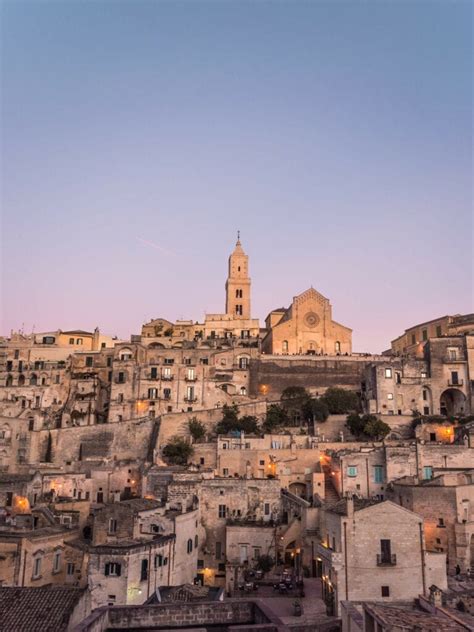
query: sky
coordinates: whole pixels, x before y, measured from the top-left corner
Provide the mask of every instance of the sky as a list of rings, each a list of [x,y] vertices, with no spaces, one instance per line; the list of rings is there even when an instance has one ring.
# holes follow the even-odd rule
[[[472,3],[468,1],[313,1],[275,2],[176,0],[172,2],[114,1],[29,2],[4,0],[1,9],[1,335],[23,328],[25,332],[100,327],[102,332],[126,338],[139,331],[143,322],[155,318],[203,320],[205,313],[224,312],[227,260],[240,229],[252,276],[252,315],[263,320],[270,310],[286,305],[311,285],[331,300],[335,320],[353,329],[353,350],[380,352],[407,327],[439,316],[473,311],[472,118]]]

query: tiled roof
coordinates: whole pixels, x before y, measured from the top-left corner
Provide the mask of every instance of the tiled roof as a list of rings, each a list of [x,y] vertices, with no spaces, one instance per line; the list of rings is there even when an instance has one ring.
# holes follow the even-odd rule
[[[163,506],[161,502],[152,499],[140,498],[131,499],[122,501],[117,504],[128,506],[136,512],[151,510]]]
[[[84,590],[76,588],[29,588],[1,587],[0,592],[0,630],[11,632],[62,632],[67,630],[70,617]]]
[[[375,616],[378,621],[385,625],[393,626],[398,630],[406,630],[412,632],[416,631],[431,632],[444,632],[459,631],[464,628],[446,616],[428,613],[424,611],[391,606],[369,604],[365,604],[364,607],[368,612]]]

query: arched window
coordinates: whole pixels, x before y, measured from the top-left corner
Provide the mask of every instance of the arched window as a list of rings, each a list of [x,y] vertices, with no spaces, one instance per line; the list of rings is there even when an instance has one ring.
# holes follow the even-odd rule
[[[192,552],[193,548],[193,542],[191,538],[187,540],[187,552],[188,554]]]
[[[6,381],[6,386],[8,387],[12,386],[13,383],[13,379],[12,375],[8,375]]]
[[[285,339],[282,343],[282,353],[284,354],[288,353],[288,341],[286,340]]]
[[[242,386],[240,389],[240,394],[244,396],[247,394],[247,390],[246,387]]]
[[[37,385],[37,376],[36,374],[32,374],[30,378],[30,385]]]
[[[335,350],[336,354],[341,352],[341,343],[338,341],[336,341],[335,344]]]
[[[18,382],[18,386],[24,386],[25,384],[25,377],[22,373],[19,377]]]

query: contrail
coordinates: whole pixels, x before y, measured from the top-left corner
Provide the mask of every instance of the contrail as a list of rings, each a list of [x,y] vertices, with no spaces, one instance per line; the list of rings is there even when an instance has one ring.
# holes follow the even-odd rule
[[[151,241],[144,239],[140,237],[136,237],[136,239],[144,244],[149,246],[157,250],[169,255],[174,255],[175,253],[166,249]]]

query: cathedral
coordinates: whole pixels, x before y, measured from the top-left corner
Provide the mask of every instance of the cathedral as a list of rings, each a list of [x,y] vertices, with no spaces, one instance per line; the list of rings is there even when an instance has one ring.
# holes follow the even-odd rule
[[[350,354],[352,350],[352,330],[332,320],[332,307],[329,300],[312,288],[295,297],[290,307],[273,310],[267,317],[264,330],[260,329],[259,320],[251,317],[251,280],[249,274],[249,256],[244,252],[239,235],[235,247],[229,258],[227,279],[225,285],[226,299],[224,313],[206,315],[203,323],[195,323],[191,320],[172,323],[161,318],[153,320],[142,327],[142,339],[162,339],[163,346],[178,346],[185,341],[204,341],[218,339],[230,340],[234,339],[260,341],[262,352],[266,354],[293,355],[297,354],[330,355]]]

